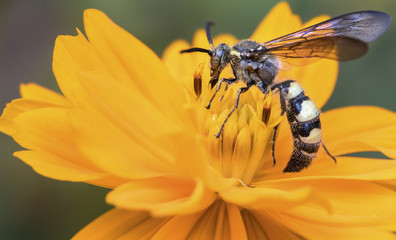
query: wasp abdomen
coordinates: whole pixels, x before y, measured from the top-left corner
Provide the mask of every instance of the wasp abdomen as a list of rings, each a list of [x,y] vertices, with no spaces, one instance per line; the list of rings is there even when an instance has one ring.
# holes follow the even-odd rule
[[[311,164],[312,160],[316,156],[321,143],[321,126],[319,117],[320,112],[311,99],[306,95],[301,87],[297,82],[291,80],[280,83],[278,87],[285,106],[282,107],[287,115],[293,137],[294,149],[291,158],[283,172],[298,172],[307,167]]]

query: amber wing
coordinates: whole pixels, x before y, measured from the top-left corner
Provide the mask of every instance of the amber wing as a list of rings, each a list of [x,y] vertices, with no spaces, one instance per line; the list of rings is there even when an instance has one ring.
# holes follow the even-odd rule
[[[386,31],[391,22],[391,17],[383,12],[373,11],[361,11],[346,14],[338,17],[333,18],[290,34],[277,38],[268,42],[264,43],[265,49],[258,51],[253,51],[246,54],[247,57],[253,57],[258,54],[272,54],[282,58],[286,58],[290,59],[295,58],[324,58],[342,61],[354,59],[363,55],[368,50],[368,43],[374,40]]]

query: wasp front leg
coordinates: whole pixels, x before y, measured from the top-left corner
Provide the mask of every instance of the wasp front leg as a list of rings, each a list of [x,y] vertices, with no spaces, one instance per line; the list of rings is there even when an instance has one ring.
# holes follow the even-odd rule
[[[221,89],[221,85],[224,81],[227,84],[226,87],[231,84],[235,82],[236,80],[236,78],[232,78],[226,79],[227,78],[222,78],[218,83],[217,82],[216,89],[209,102],[207,106],[205,106],[205,108],[210,109],[211,104],[214,99],[216,95],[219,91]]]

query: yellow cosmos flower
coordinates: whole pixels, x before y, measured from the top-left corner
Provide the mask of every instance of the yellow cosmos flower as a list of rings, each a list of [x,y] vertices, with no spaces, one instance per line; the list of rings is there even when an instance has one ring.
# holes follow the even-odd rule
[[[280,117],[279,96],[266,96],[253,87],[241,96],[240,106],[227,122],[222,138],[214,138],[224,119],[234,105],[237,86],[231,86],[216,97],[210,110],[204,108],[213,92],[209,87],[208,56],[203,54],[179,54],[179,50],[195,47],[209,48],[204,30],[197,32],[191,45],[184,41],[176,41],[167,48],[161,60],[144,44],[109,20],[104,14],[96,10],[87,10],[84,14],[85,36],[79,32],[77,36],[59,36],[56,41],[53,59],[53,69],[63,96],[34,84],[21,85],[21,98],[8,104],[0,119],[0,130],[13,137],[25,150],[16,152],[15,156],[31,166],[37,172],[53,179],[85,182],[112,189],[105,200],[116,207],[94,221],[76,235],[75,239],[292,239],[394,239],[396,227],[396,161],[345,156],[351,153],[366,151],[380,151],[391,159],[396,159],[396,114],[380,108],[365,106],[336,109],[322,114],[323,138],[330,152],[337,157],[337,164],[321,149],[310,167],[302,172],[283,174],[282,170],[288,161],[292,151],[292,140],[287,120]],[[330,97],[337,77],[338,63],[328,60],[322,60],[306,67],[295,68],[279,78],[297,80],[320,109]],[[292,13],[287,3],[280,3],[267,15],[250,39],[263,42],[326,19],[320,16],[303,25],[298,17]],[[273,127],[282,122],[276,144],[277,165],[272,166],[271,147]],[[232,35],[221,35],[214,38],[215,45],[221,42],[231,44],[238,41]]]

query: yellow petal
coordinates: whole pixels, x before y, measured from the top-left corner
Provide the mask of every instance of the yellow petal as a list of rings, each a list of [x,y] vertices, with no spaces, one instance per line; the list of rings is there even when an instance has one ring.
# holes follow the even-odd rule
[[[149,179],[131,182],[117,188],[108,194],[107,201],[108,202],[122,208],[133,209],[138,209],[149,210],[154,216],[166,216],[180,214],[187,214],[197,212],[209,206],[214,201],[215,197],[214,193],[206,189],[203,183],[199,181],[193,181],[185,179],[159,178],[152,178],[154,179]]]
[[[227,44],[231,46],[238,42],[238,39],[232,35],[230,34],[222,34],[215,36],[213,39],[214,45],[216,46],[222,43],[223,43]]]
[[[229,220],[230,223],[231,239],[236,240],[241,239],[239,240],[247,239],[246,226],[243,221],[243,219],[241,215],[240,210],[238,206],[233,204],[227,203],[227,213]]]
[[[322,225],[310,220],[303,219],[295,215],[291,216],[286,213],[284,214],[277,214],[276,219],[287,227],[292,231],[306,239],[320,239],[329,240],[338,239],[342,240],[359,239],[365,240],[380,239],[395,239],[394,233],[390,230],[377,227],[373,226],[359,227],[355,227],[345,223],[336,227],[331,225],[325,224]]]
[[[176,86],[175,82],[164,65],[156,55],[145,45],[128,33],[116,25],[102,13],[97,10],[87,10],[85,13],[85,26],[89,41],[79,32],[77,36],[59,36],[56,41],[54,52],[53,70],[59,85],[64,95],[77,105],[84,105],[85,101],[89,97],[82,86],[82,82],[86,81],[84,74],[89,72],[101,75],[110,81],[107,83],[110,88],[114,81],[122,83],[131,93],[138,92],[144,95],[149,99],[160,109],[165,112],[171,117],[177,116],[178,107],[184,102],[184,96]]]
[[[209,207],[205,212],[199,220],[191,231],[189,235],[192,239],[231,239],[230,232],[230,225],[229,221],[227,217],[227,208],[225,203],[221,201],[217,201]]]
[[[258,26],[253,34],[252,33],[251,39],[260,43],[262,43],[293,32],[297,30],[301,27],[301,21],[299,16],[293,14],[288,3],[286,2],[281,2],[274,6],[271,10]]]
[[[292,190],[285,190],[281,187],[275,188],[266,187],[261,185],[254,188],[248,187],[233,187],[219,192],[219,195],[226,201],[231,202],[237,205],[255,209],[286,209],[304,202],[311,200],[312,196],[310,189],[307,187],[301,186]]]
[[[88,239],[97,240],[120,239],[151,239],[152,236],[162,224],[163,224],[169,220],[165,218],[152,218],[147,212],[139,211],[128,211],[115,208],[96,219],[75,235],[72,239],[75,240],[84,240]]]
[[[29,165],[38,173],[44,176],[55,179],[65,181],[92,181],[103,178],[107,175],[105,173],[85,168],[47,152],[39,151],[20,151],[14,153],[14,155]]]
[[[113,189],[117,187],[130,181],[129,179],[126,179],[118,177],[114,175],[107,175],[107,176],[100,178],[88,181],[87,182],[87,183],[98,186],[108,188]]]
[[[349,157],[337,157],[337,163],[335,163],[328,157],[326,157],[327,154],[322,151],[322,152],[310,167],[307,171],[301,172],[300,177],[317,176],[315,177],[326,178],[330,177],[337,178],[350,179],[373,180],[388,180],[396,178],[396,160],[380,159],[367,158]]]
[[[109,78],[93,73],[87,73],[85,76],[85,81],[82,85],[90,98],[85,100],[90,104],[94,111],[98,111],[102,115],[121,129],[126,134],[140,141],[150,141],[155,142],[158,137],[174,133],[180,131],[180,123],[173,121],[168,113],[154,105],[152,101],[139,93],[130,91],[123,83],[115,82]],[[110,92],[108,82],[114,82],[111,86],[112,90]]]
[[[21,84],[20,86],[20,90],[22,98],[34,100],[51,104],[59,106],[64,106],[66,107],[71,106],[70,102],[63,96],[51,90],[41,86],[34,83],[30,83],[26,84]]]
[[[336,155],[340,155],[349,153],[367,151],[380,151],[391,158],[396,159],[396,153],[395,147],[396,137],[396,114],[390,111],[378,107],[362,106],[356,106],[337,109],[323,113],[321,116],[324,142],[329,147],[329,151]]]
[[[195,60],[194,62],[195,54],[188,54],[190,53],[181,54],[180,51],[187,49],[192,47],[185,41],[183,40],[176,40],[167,47],[164,52],[162,59],[164,63],[176,81],[180,84],[190,84],[192,87],[192,74],[197,66],[194,66]],[[185,79],[189,79],[191,81],[185,81]]]
[[[65,97],[76,105],[78,105],[78,101],[83,100],[80,98],[87,98],[86,94],[81,85],[82,79],[81,73],[92,71],[96,71],[106,75],[110,75],[107,70],[107,68],[100,58],[95,50],[88,42],[81,32],[79,30],[77,36],[58,36],[56,40],[53,55],[53,63],[52,65],[54,74],[61,90]]]
[[[100,116],[87,111],[75,110],[69,112],[71,123],[73,127],[73,137],[80,151],[97,166],[105,171],[112,173],[123,178],[143,178],[163,175],[173,171],[171,166],[172,156],[146,140],[139,141],[137,137],[133,138],[122,131],[115,125]]]
[[[184,101],[184,98],[177,87],[175,87],[176,83],[165,66],[153,51],[129,33],[115,24],[103,13],[97,10],[89,9],[84,12],[84,25],[90,43],[108,68],[115,80],[124,82],[132,88],[139,89],[145,96],[153,101],[158,107],[171,115]]]
[[[337,78],[338,72],[338,62],[331,60],[323,59],[319,61],[303,67],[297,67],[293,68],[291,75],[292,79],[296,80],[300,83],[304,90],[306,95],[310,97],[314,102],[319,109],[323,107],[330,97],[334,89]]]
[[[248,231],[251,234],[252,238],[248,238],[253,240],[258,231],[266,236],[259,239],[281,239],[296,240],[301,239],[295,234],[283,225],[284,224],[269,214],[267,214],[267,211],[252,211],[242,210]],[[251,229],[251,231],[248,230]]]
[[[205,30],[201,29],[200,29],[196,31],[193,37],[192,46],[197,47],[208,49],[210,49],[212,46],[209,44]],[[203,53],[202,56],[206,57],[207,58],[209,56],[205,56]],[[197,56],[201,55],[202,54],[200,54]]]
[[[6,134],[11,136],[15,134],[16,129],[15,131],[14,119],[19,115],[28,111],[41,108],[50,107],[53,105],[39,101],[30,100],[24,99],[16,99],[6,105],[6,107],[3,112],[0,118],[0,131],[4,132]]]
[[[249,213],[250,212],[246,210],[242,210],[241,213],[241,214],[243,217],[244,222],[246,226],[247,237],[249,237],[246,239],[269,239],[268,235],[258,220]],[[272,232],[275,229],[271,229]]]
[[[209,208],[202,212],[190,215],[177,216],[172,219],[162,227],[153,239],[220,239],[243,240],[247,239],[244,222],[243,221],[238,207],[234,205],[225,203],[221,201],[217,201],[209,207]]]
[[[28,111],[17,116],[14,120],[16,132],[13,136],[15,140],[24,148],[32,150],[36,150],[50,154],[76,165],[95,171],[102,172],[92,164],[89,159],[85,158],[77,148],[74,142],[75,136],[71,128],[68,116],[68,113],[66,109],[53,107],[47,107]],[[60,160],[55,159],[57,163]]]
[[[35,84],[31,83],[32,84],[21,84],[20,88],[22,99],[17,99],[8,104],[4,110],[0,118],[0,131],[1,131],[8,135],[13,135],[15,132],[15,127],[13,122],[16,116],[27,111],[36,109],[40,108],[57,106],[68,107],[70,106],[70,102],[68,101],[62,96],[50,90]]]
[[[320,207],[314,202],[306,202],[287,210],[288,215],[321,225],[340,227],[346,225],[353,227],[384,226],[392,222],[396,208],[394,201],[396,194],[393,190],[387,188],[371,182],[359,180],[337,179],[333,178],[327,179],[312,179],[297,178],[282,182],[275,181],[271,184],[275,187],[279,187],[288,190],[304,187],[310,187],[316,198],[323,199],[328,202],[330,209]]]
[[[182,136],[182,134],[174,136],[175,140],[171,141],[177,146],[177,151],[175,155],[175,164],[179,175],[184,176],[190,178],[195,178],[200,179],[205,182],[206,186],[213,191],[217,192],[222,189],[226,189],[232,186],[237,184],[237,179],[233,178],[225,178],[211,166],[208,162],[209,157],[204,147],[205,145],[203,140],[195,136],[193,133],[185,132]]]
[[[192,230],[201,217],[203,213],[203,211],[197,213],[186,215],[178,215],[173,217],[161,227],[158,231],[152,238],[152,240],[159,240],[168,239],[181,240],[188,239]]]
[[[251,150],[251,137],[250,132],[248,127],[244,127],[244,128],[240,130],[237,137],[236,137],[233,154],[231,161],[232,168],[231,172],[231,176],[237,177],[238,178],[242,178],[244,173],[246,169],[247,163],[249,161],[249,157]]]

